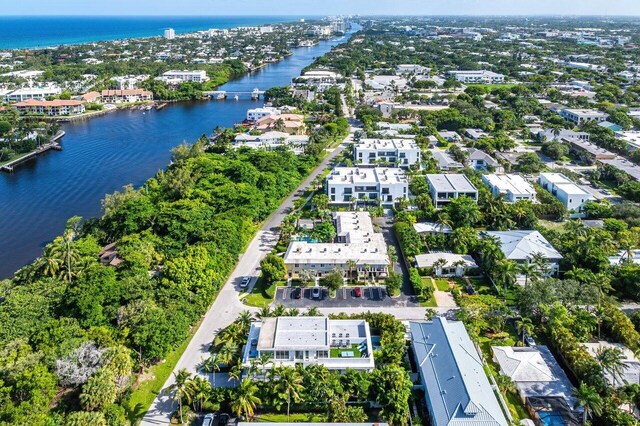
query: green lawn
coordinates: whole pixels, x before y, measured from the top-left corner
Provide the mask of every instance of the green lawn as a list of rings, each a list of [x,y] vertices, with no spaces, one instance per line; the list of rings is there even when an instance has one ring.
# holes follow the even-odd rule
[[[439,291],[450,291],[450,284],[448,279],[444,278],[437,278],[435,279],[436,287],[437,287]]]
[[[353,344],[350,348],[331,348],[330,351],[330,357],[333,358],[341,358],[341,353],[345,351],[350,351],[354,352],[354,356],[349,358],[360,358],[361,354],[360,350],[358,349],[358,345]]]
[[[128,419],[134,424],[144,416],[154,399],[162,389],[162,387],[172,372],[179,359],[191,340],[192,335],[183,344],[167,355],[164,362],[157,364],[150,368],[147,374],[153,376],[153,379],[142,383],[136,390],[132,392],[128,400],[124,405],[127,412]]]
[[[260,275],[257,281],[252,290],[243,300],[246,305],[260,308],[265,307],[272,303],[275,295],[276,289],[278,285],[285,285],[285,282],[275,282],[268,286],[267,287],[265,282]]]
[[[287,423],[289,422],[296,423],[306,422],[309,423],[322,423],[327,422],[327,416],[321,413],[292,413],[288,419],[286,413],[271,413],[267,414],[259,414],[255,419],[256,422]]]
[[[432,293],[429,299],[425,300],[423,296],[422,295],[418,295],[420,306],[425,307],[437,307],[437,302],[436,304],[435,298]],[[421,277],[423,286],[425,287],[429,286],[433,287],[433,284],[431,280],[431,277]]]

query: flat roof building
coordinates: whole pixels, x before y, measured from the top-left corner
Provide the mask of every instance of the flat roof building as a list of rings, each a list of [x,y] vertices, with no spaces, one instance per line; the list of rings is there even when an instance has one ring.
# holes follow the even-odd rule
[[[365,166],[384,165],[397,165],[398,167],[407,168],[415,164],[419,164],[421,160],[421,151],[415,140],[407,139],[362,139],[354,144],[354,159],[357,164]]]
[[[560,111],[560,115],[564,118],[578,125],[582,124],[589,121],[602,122],[606,120],[609,116],[608,114],[592,109],[573,109],[567,108]]]
[[[583,206],[588,201],[594,200],[594,197],[588,192],[577,185],[563,174],[559,173],[540,173],[538,180],[538,184],[553,195],[560,200],[568,211],[573,212],[575,217],[580,217]]]
[[[536,193],[534,187],[521,176],[516,174],[488,174],[482,176],[482,181],[489,186],[493,195],[496,196],[503,194],[507,202],[516,202],[520,200],[535,200]]]
[[[378,199],[382,205],[390,206],[394,204],[397,199],[408,199],[408,181],[403,169],[378,167],[374,168],[354,167],[335,167],[326,179],[325,186],[331,204],[347,204],[373,202]]]
[[[452,200],[462,196],[466,196],[477,202],[478,197],[478,190],[464,174],[428,174],[426,177],[430,190],[431,197],[435,207],[440,208],[447,204]]]
[[[450,321],[442,317],[436,317],[430,322],[410,322],[411,342],[424,394],[432,426],[479,426],[506,426],[508,423],[486,375],[483,364],[462,322],[458,321]]]
[[[171,70],[166,72],[162,75],[161,79],[168,81],[179,82],[205,82],[209,80],[206,71],[202,70]]]
[[[344,371],[351,369],[371,371],[375,368],[369,324],[363,320],[334,320],[327,317],[271,317],[251,324],[248,341],[244,348],[242,361],[245,368],[250,368],[252,360],[256,360],[265,355],[270,356],[270,363],[261,368],[267,370],[275,366],[322,365],[329,369]]]
[[[379,279],[387,277],[389,261],[387,246],[382,234],[374,231],[373,224],[369,212],[334,212],[333,218],[336,229],[336,237],[335,242],[327,243],[317,243],[306,241],[292,241],[283,257],[289,278],[296,279],[303,270],[310,271],[315,277],[321,277],[331,272],[337,268],[345,273],[355,273],[359,279]],[[355,262],[355,270],[351,272],[348,264],[349,260]]]
[[[449,75],[453,76],[456,80],[464,84],[496,84],[503,83],[505,79],[505,75],[485,70],[472,70],[470,71],[449,71]]]

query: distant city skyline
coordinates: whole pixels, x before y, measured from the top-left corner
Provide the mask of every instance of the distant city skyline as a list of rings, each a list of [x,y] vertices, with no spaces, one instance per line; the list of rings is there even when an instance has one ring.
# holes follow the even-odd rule
[[[340,14],[383,15],[584,15],[635,16],[640,15],[640,0],[583,0],[579,2],[566,0],[398,0],[394,1],[380,0],[325,0],[320,3],[308,0],[277,0],[265,6],[264,0],[245,0],[241,4],[224,0],[184,0],[178,3],[164,0],[111,0],[107,2],[88,2],[84,0],[22,0],[18,2],[7,2],[3,7],[2,15],[182,15],[281,15],[302,16]]]

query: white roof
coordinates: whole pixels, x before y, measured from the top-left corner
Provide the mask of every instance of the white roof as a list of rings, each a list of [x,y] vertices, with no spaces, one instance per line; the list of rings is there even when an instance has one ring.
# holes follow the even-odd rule
[[[593,343],[581,343],[582,346],[586,348],[590,355],[594,357],[598,355],[599,351],[605,348],[615,348],[620,350],[623,356],[622,380],[618,377],[613,377],[609,372],[605,372],[605,376],[608,382],[616,387],[624,386],[626,384],[640,384],[640,361],[637,359],[632,351],[622,344],[618,343],[613,343],[605,341],[600,341]]]
[[[378,151],[392,149],[399,151],[420,150],[415,140],[409,139],[362,139],[355,144],[356,149],[374,150]]]
[[[514,230],[512,231],[488,231],[484,232],[485,235],[497,237],[501,243],[501,249],[507,259],[518,261],[530,260],[535,253],[541,253],[546,259],[553,260],[558,260],[562,259],[562,255],[537,231],[533,230]]]
[[[430,222],[421,222],[413,224],[414,228],[417,233],[445,233],[447,234],[452,232],[454,230],[449,225],[441,224]]]
[[[428,184],[438,192],[454,192],[477,193],[477,190],[468,178],[463,174],[428,174],[426,177]]]
[[[516,195],[518,194],[531,195],[535,196],[536,193],[534,187],[521,176],[516,174],[488,174],[483,176],[483,180],[493,188],[497,188],[502,193],[510,193]]]
[[[378,167],[374,168],[344,167],[335,167],[327,178],[327,183],[345,184],[348,183],[356,185],[362,185],[380,183],[380,184],[407,183],[407,178],[405,173],[402,169],[396,168],[390,168]]]
[[[559,173],[540,173],[540,177],[545,179],[567,194],[571,195],[590,196],[588,192],[581,188],[563,174]]]
[[[417,267],[422,268],[429,268],[440,259],[443,259],[447,262],[445,266],[452,267],[454,263],[460,261],[464,262],[466,268],[475,268],[478,266],[470,255],[463,255],[445,252],[431,252],[431,253],[416,255],[415,259]]]

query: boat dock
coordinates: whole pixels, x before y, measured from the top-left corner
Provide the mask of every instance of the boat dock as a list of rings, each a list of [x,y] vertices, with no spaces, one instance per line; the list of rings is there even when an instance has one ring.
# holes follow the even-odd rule
[[[223,100],[228,98],[230,96],[236,99],[238,99],[240,95],[250,95],[252,100],[257,100],[266,93],[265,92],[257,88],[252,91],[206,91],[202,93],[211,99]]]
[[[53,137],[48,143],[42,145],[36,149],[17,158],[7,163],[0,167],[0,171],[11,173],[15,170],[16,167],[30,160],[35,159],[39,155],[50,150],[55,150],[59,151],[63,149],[58,141],[65,135],[65,132],[61,131]]]

